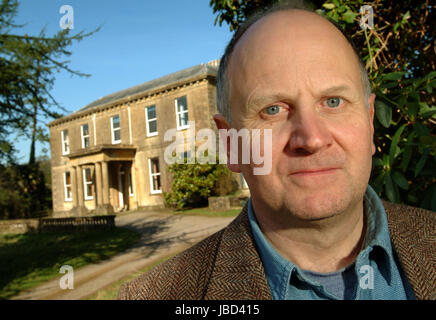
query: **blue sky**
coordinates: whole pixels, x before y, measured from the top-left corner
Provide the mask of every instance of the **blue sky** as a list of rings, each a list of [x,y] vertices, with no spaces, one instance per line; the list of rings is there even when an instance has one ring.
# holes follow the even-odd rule
[[[18,33],[22,34],[37,35],[44,26],[48,35],[52,35],[60,30],[59,22],[63,14],[59,13],[61,5],[71,5],[74,10],[74,34],[82,30],[91,31],[102,25],[101,31],[71,46],[72,55],[67,59],[71,61],[69,65],[71,69],[90,74],[89,78],[72,77],[65,72],[57,74],[52,94],[61,105],[72,112],[103,96],[185,68],[217,59],[222,55],[225,45],[232,38],[227,24],[220,27],[214,24],[215,17],[209,4],[209,0],[126,0],[122,1],[110,0],[37,0],[19,0],[18,16],[15,23],[27,23]],[[18,138],[16,148],[20,151],[17,155],[22,163],[27,161],[31,141]],[[49,144],[43,145],[39,143],[37,147],[37,155],[41,154],[42,147],[49,149]]]

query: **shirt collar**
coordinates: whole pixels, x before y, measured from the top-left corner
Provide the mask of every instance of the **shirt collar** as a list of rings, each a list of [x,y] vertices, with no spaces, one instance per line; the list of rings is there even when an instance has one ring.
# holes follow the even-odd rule
[[[260,257],[263,263],[266,276],[273,298],[283,299],[286,295],[286,293],[292,272],[295,269],[296,265],[282,257],[269,242],[263,234],[257,222],[252,205],[251,196],[248,202],[248,217],[253,233],[254,238],[257,245]]]
[[[356,260],[355,272],[359,272],[362,265],[367,264],[368,259],[382,259],[375,263],[380,264],[385,263],[385,267],[379,269],[389,283],[392,276],[390,271],[393,264],[393,253],[390,238],[387,218],[384,207],[380,199],[372,188],[368,185],[364,198],[364,209],[366,217],[366,225],[367,229],[364,245]],[[280,255],[265,237],[260,229],[256,219],[250,198],[248,201],[248,217],[258,249],[260,257],[264,265],[266,275],[273,297],[285,297],[290,278],[294,270],[299,271],[297,266]],[[379,251],[384,252],[380,255],[374,256]]]
[[[383,204],[381,200],[371,186],[368,185],[364,198],[364,207],[366,218],[367,228],[364,246],[356,261],[357,267],[359,268],[365,263],[363,258],[372,254],[373,256],[377,255],[378,259],[374,258],[375,262],[379,265],[379,270],[389,283],[390,283],[392,275],[390,271],[395,262],[394,263],[393,251],[390,238],[387,216]]]

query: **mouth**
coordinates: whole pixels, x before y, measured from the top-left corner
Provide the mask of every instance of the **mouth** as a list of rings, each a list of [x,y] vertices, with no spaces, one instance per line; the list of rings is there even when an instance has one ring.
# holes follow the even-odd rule
[[[320,169],[306,169],[297,171],[290,174],[292,176],[301,177],[308,176],[306,177],[315,176],[328,175],[333,174],[337,172],[338,168],[322,168]]]

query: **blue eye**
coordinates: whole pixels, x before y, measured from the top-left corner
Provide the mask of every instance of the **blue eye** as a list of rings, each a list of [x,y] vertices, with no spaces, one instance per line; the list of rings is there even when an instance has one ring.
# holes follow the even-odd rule
[[[266,113],[270,115],[274,115],[280,112],[280,106],[276,105],[274,105],[269,107],[268,107],[265,109]]]
[[[342,100],[341,98],[337,98],[333,97],[335,98],[328,98],[326,101],[326,105],[331,108],[336,108],[341,104]]]

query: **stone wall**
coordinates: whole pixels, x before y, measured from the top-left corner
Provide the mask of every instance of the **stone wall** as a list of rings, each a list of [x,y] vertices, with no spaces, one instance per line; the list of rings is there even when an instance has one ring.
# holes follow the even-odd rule
[[[106,229],[115,227],[115,215],[106,215],[104,216],[72,217],[64,218],[53,218],[31,219],[0,220],[0,234],[21,234],[33,232],[62,231],[76,231],[83,230]]]
[[[0,220],[0,234],[10,233],[13,234],[21,234],[31,232],[35,232],[38,230],[39,224],[39,219],[15,219],[13,220]]]

